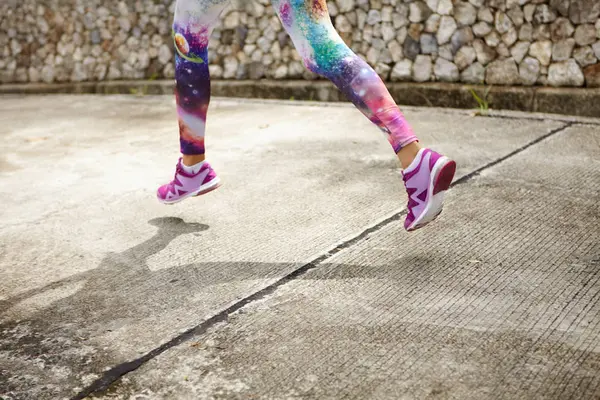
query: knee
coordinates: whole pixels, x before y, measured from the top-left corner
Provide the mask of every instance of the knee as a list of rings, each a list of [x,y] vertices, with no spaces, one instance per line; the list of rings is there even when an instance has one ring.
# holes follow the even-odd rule
[[[343,42],[334,47],[330,47],[326,53],[321,53],[317,50],[312,54],[302,57],[305,67],[310,71],[326,78],[332,79],[344,71],[351,64],[355,63],[354,61],[357,57]]]

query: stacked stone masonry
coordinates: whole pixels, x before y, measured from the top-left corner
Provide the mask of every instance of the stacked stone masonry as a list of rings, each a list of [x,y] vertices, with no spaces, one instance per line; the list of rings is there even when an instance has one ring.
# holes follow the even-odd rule
[[[344,41],[371,64],[384,80],[425,82],[434,81],[497,85],[587,86],[600,88],[600,0],[330,0],[328,4],[332,20]],[[3,0],[0,5],[0,83],[31,82],[73,82],[130,79],[161,79],[174,77],[171,24],[174,7],[173,0]],[[210,44],[210,69],[213,77],[220,79],[317,79],[315,75],[307,71],[280,24],[268,0],[233,0]]]

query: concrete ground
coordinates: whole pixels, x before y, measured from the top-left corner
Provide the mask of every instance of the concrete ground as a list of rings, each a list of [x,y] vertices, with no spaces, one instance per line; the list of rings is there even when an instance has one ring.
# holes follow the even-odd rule
[[[172,96],[5,96],[0,98],[0,222],[0,399],[300,399],[600,399],[600,120],[516,113],[476,117],[466,111],[410,108],[405,111],[423,142],[454,158],[460,166],[444,212],[435,224],[409,235],[402,228],[406,199],[396,161],[384,137],[348,104],[215,100],[209,114],[208,157],[226,185],[211,194],[170,207],[156,203],[154,189],[171,178],[178,151]]]

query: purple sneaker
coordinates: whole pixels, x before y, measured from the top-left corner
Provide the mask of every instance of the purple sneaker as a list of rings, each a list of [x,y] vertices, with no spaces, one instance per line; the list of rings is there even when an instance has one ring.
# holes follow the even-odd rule
[[[199,172],[194,175],[186,173],[183,169],[181,160],[180,158],[176,168],[176,172],[173,181],[160,187],[157,192],[158,201],[164,204],[173,204],[181,201],[189,197],[202,195],[216,189],[220,186],[220,180],[208,162],[204,162]]]
[[[421,149],[409,167],[403,171],[403,178],[409,199],[408,204],[408,214],[406,218],[404,226],[407,231],[412,231],[422,227],[432,221],[441,213],[443,205],[444,193],[451,185],[456,169],[456,163],[444,156],[429,149]]]

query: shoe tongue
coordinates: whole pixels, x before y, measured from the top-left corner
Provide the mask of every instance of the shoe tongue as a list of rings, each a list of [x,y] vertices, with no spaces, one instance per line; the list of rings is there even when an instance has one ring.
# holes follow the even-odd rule
[[[186,177],[192,177],[195,175],[186,171],[183,167],[179,167],[177,170],[177,174]]]
[[[195,176],[199,174],[206,164],[206,161],[203,161],[191,166],[184,165],[186,164],[181,163],[181,169],[187,177],[188,176]]]

